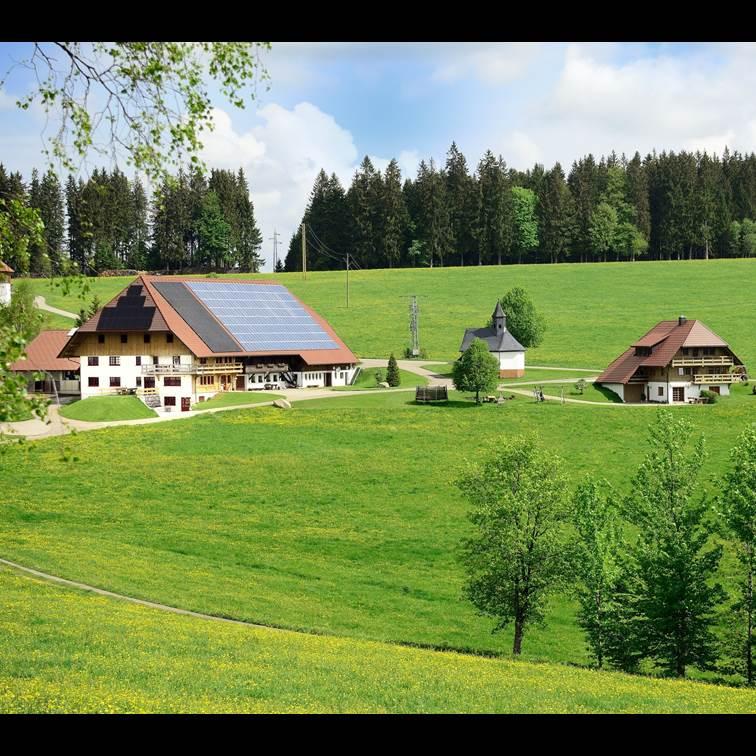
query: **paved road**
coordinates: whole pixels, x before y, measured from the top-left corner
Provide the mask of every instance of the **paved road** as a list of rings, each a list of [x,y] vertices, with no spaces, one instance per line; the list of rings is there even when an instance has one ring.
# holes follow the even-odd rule
[[[78,315],[61,309],[56,308],[47,304],[45,298],[42,296],[35,296],[34,302],[37,308],[44,310],[75,321],[78,317]]]

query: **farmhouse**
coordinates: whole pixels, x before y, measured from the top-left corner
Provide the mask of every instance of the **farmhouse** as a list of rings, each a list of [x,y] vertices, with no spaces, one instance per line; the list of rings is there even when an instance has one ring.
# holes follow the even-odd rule
[[[169,411],[188,411],[192,403],[201,402],[222,391],[349,385],[355,377],[357,360],[325,320],[278,283],[255,280],[225,280],[144,275],[139,277],[75,331],[61,350],[60,356],[81,358],[81,398],[110,393],[134,392],[153,408]]]
[[[50,330],[42,332],[25,347],[26,358],[15,361],[10,367],[11,372],[26,374],[27,382],[27,391],[31,393],[43,393],[63,395],[75,395],[80,393],[79,368],[79,358],[64,358],[57,356],[68,341],[71,331],[65,330]],[[41,378],[34,373],[42,374]]]
[[[493,321],[493,328],[470,328],[466,329],[459,352],[465,352],[469,347],[475,338],[482,339],[487,345],[489,350],[499,361],[499,377],[523,377],[525,370],[525,349],[511,334],[506,327],[506,315],[498,301],[492,317]]]
[[[0,305],[8,305],[11,300],[11,278],[14,270],[0,260]]]
[[[700,321],[680,316],[677,320],[661,321],[611,363],[596,381],[617,394],[625,403],[646,401],[667,404],[695,401],[703,389],[724,395],[729,394],[729,385],[745,379],[745,370],[741,361],[724,341]]]

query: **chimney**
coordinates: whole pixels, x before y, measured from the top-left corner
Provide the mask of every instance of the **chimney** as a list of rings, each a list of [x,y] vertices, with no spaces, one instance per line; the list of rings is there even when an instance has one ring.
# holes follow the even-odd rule
[[[678,325],[680,326],[684,325],[687,321],[686,317],[684,315],[680,315],[678,319]]]

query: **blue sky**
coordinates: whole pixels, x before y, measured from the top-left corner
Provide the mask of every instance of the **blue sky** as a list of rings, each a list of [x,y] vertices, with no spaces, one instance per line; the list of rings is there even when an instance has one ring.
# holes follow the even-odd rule
[[[271,258],[269,238],[276,228],[286,244],[305,207],[315,174],[322,167],[348,183],[356,165],[368,153],[380,169],[395,156],[405,174],[414,175],[419,159],[432,157],[441,164],[452,140],[456,141],[473,169],[487,147],[502,155],[509,165],[523,170],[538,161],[549,167],[558,160],[567,171],[572,161],[591,150],[594,154],[672,149],[704,149],[721,153],[724,146],[750,152],[756,140],[756,46],[750,43],[277,43],[263,58],[271,74],[271,86],[240,112],[213,92],[217,128],[205,141],[204,156],[210,166],[245,169],[266,243],[263,252]],[[19,69],[0,91],[0,162],[28,176],[33,166],[43,166],[41,133],[45,121],[39,109],[19,113],[12,104],[29,83],[29,73]],[[29,45],[22,43],[0,43],[0,71],[29,54]],[[82,172],[110,161],[94,158]]]

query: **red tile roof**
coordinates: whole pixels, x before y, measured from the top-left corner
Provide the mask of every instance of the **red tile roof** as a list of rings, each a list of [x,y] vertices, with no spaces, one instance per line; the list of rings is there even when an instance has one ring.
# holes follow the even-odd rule
[[[79,371],[79,359],[70,359],[57,357],[68,341],[68,330],[51,330],[41,332],[35,339],[26,346],[26,358],[18,360],[11,365],[11,371],[28,372],[37,370],[58,371]]]
[[[678,319],[669,321],[661,321],[611,363],[597,379],[597,383],[626,383],[640,367],[668,367],[675,354],[683,347],[728,347],[728,344],[715,334],[701,322],[696,320],[686,320],[681,324]],[[636,347],[644,347],[651,350],[651,355],[636,355]],[[736,364],[743,363],[733,354]]]

